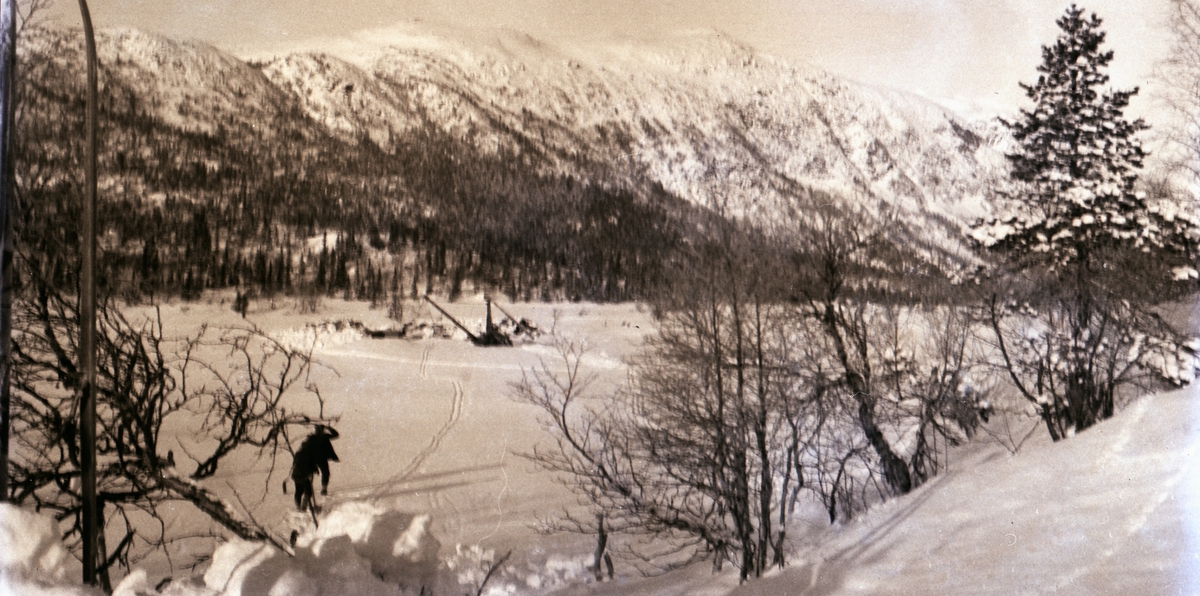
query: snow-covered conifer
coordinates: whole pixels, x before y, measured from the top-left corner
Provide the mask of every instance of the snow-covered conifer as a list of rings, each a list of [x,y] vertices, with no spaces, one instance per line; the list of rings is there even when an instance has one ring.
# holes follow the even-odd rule
[[[1163,287],[1196,277],[1195,258],[1200,240],[1200,219],[1169,201],[1152,202],[1135,187],[1145,154],[1136,135],[1149,127],[1141,120],[1127,120],[1122,113],[1138,90],[1104,91],[1113,51],[1103,51],[1102,19],[1072,4],[1057,22],[1062,32],[1053,45],[1045,46],[1036,84],[1022,85],[1034,105],[1013,122],[1005,122],[1018,146],[1009,156],[1015,190],[1008,192],[1007,214],[975,228],[973,238],[990,252],[999,253],[1011,269],[988,303],[987,313],[1005,369],[1018,392],[1033,405],[1056,441],[1112,416],[1120,403],[1152,388],[1185,384],[1194,378],[1194,354],[1182,336],[1160,319],[1151,307],[1166,297]]]
[[[1044,267],[1073,282],[1085,278],[1094,286],[1099,272],[1129,263],[1128,255],[1149,253],[1177,276],[1188,273],[1200,236],[1200,222],[1195,215],[1148,203],[1146,195],[1134,189],[1145,154],[1136,134],[1150,127],[1140,119],[1131,121],[1122,114],[1138,88],[1123,91],[1103,90],[1109,79],[1106,72],[1114,52],[1101,50],[1106,35],[1100,28],[1102,20],[1094,14],[1086,19],[1083,9],[1072,5],[1057,22],[1062,32],[1054,44],[1044,47],[1037,83],[1022,86],[1035,105],[1013,122],[1005,122],[1019,147],[1008,156],[1017,188],[1006,214],[974,230],[973,237],[984,246],[1004,254],[1020,267]]]

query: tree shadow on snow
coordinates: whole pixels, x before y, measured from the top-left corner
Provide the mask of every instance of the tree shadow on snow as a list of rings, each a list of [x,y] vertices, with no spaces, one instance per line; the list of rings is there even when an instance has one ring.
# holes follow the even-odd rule
[[[481,465],[459,468],[437,472],[417,474],[398,480],[387,480],[341,488],[336,497],[330,499],[330,504],[364,499],[368,500],[380,497],[402,495],[415,492],[473,485],[496,480],[499,476],[490,476],[482,477],[474,475],[455,483],[446,483],[425,487],[414,486],[423,482],[470,473],[499,470],[503,467],[502,463]]]
[[[917,491],[903,498],[891,515],[873,527],[855,543],[824,557],[820,548],[810,554],[817,560],[797,561],[784,572],[749,582],[733,593],[739,596],[776,595],[781,594],[811,596],[824,596],[838,593],[844,587],[849,572],[878,562],[889,552],[891,545],[904,538],[893,535],[899,527],[930,500],[935,493],[937,486],[956,473],[947,472],[927,482]],[[842,539],[835,535],[834,540]]]

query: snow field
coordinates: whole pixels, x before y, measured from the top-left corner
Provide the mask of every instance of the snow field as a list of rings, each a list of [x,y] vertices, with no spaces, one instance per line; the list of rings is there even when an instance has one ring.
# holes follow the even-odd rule
[[[493,589],[509,586],[520,593],[540,591],[583,576],[591,557],[592,539],[571,535],[541,536],[535,529],[542,520],[575,503],[572,494],[520,455],[546,437],[535,419],[535,410],[508,397],[508,383],[519,379],[522,368],[536,365],[541,358],[553,365],[557,354],[543,343],[519,343],[515,348],[479,348],[462,339],[370,339],[335,321],[359,321],[372,330],[391,326],[384,310],[369,310],[365,304],[328,300],[316,315],[299,315],[288,301],[253,303],[245,322],[215,295],[210,303],[175,304],[162,307],[169,328],[181,334],[205,322],[213,326],[253,323],[281,342],[296,341],[316,346],[312,356],[323,364],[312,375],[326,401],[325,415],[336,418],[341,437],[334,444],[342,462],[332,464],[331,495],[317,499],[328,511],[357,501],[382,506],[391,511],[430,515],[430,532],[442,542],[442,559],[475,569],[512,549],[513,556],[488,584]],[[643,334],[652,330],[650,316],[634,306],[502,304],[516,317],[528,318],[545,331],[554,326],[574,337],[586,337],[591,347],[588,357],[601,377],[599,389],[624,381],[624,359],[635,352]],[[280,494],[279,485],[286,477],[290,459],[284,452],[272,471],[269,460],[251,457],[225,465],[207,485],[233,503],[246,503],[253,517],[273,527],[276,534],[286,539],[293,507],[291,496]],[[442,305],[468,326],[484,317],[481,296]],[[148,569],[152,578],[172,573],[162,562]],[[177,448],[183,473],[191,469]],[[306,400],[295,407],[313,406]],[[302,437],[292,436],[293,447]]]
[[[571,494],[531,463],[516,456],[543,438],[532,408],[508,399],[505,384],[519,377],[521,368],[553,355],[540,343],[506,349],[478,348],[457,340],[362,340],[324,342],[314,354],[330,367],[315,374],[342,436],[335,444],[339,454],[320,529],[303,528],[294,559],[239,540],[220,545],[202,578],[159,566],[133,572],[117,589],[120,596],[249,594],[415,594],[422,585],[437,585],[436,594],[474,593],[492,563],[511,549],[513,556],[490,580],[485,594],[759,595],[806,594],[1200,594],[1200,470],[1191,461],[1200,454],[1200,395],[1191,388],[1146,398],[1076,437],[1053,445],[1041,430],[1014,456],[997,443],[977,440],[955,455],[956,466],[911,494],[879,505],[849,523],[829,526],[819,510],[795,512],[789,534],[795,546],[787,568],[739,587],[733,569],[713,576],[708,562],[645,580],[619,568],[616,582],[588,583],[592,544],[588,537],[537,534],[537,521],[575,503]],[[78,564],[64,554],[51,520],[10,508],[0,510],[0,594],[89,594],[74,584]],[[631,306],[559,305],[558,329],[591,342],[602,388],[623,380],[623,369],[608,366],[632,355],[651,319]],[[246,461],[208,485],[241,495],[258,520],[275,520],[278,533],[299,525],[289,497],[277,491],[289,461],[285,456],[273,474],[265,461]],[[265,309],[250,319],[272,333],[341,318],[364,320],[380,313],[330,300],[328,310],[311,316]],[[180,330],[199,322],[241,321],[224,305],[163,308]],[[515,305],[509,308],[547,328],[554,317],[551,306]],[[469,316],[483,305],[469,301],[449,306],[455,316]]]

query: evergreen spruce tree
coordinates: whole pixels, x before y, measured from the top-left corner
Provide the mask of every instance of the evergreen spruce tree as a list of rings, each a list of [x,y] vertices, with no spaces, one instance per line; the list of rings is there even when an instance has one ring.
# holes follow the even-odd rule
[[[1180,337],[1148,308],[1172,282],[1194,277],[1200,220],[1167,202],[1152,204],[1134,188],[1145,154],[1135,135],[1149,127],[1141,120],[1128,121],[1122,114],[1137,90],[1103,91],[1114,52],[1101,50],[1105,37],[1101,19],[1072,4],[1057,22],[1062,33],[1053,45],[1044,47],[1037,83],[1022,86],[1035,105],[1007,124],[1019,146],[1009,157],[1016,191],[1009,195],[1008,214],[975,228],[973,236],[982,246],[1002,256],[1012,275],[1004,279],[1007,294],[990,300],[990,320],[1009,375],[1019,392],[1036,406],[1053,439],[1059,440],[1113,415],[1120,402],[1165,381],[1178,386],[1194,378],[1193,354]]]
[[[1162,206],[1148,204],[1145,195],[1134,188],[1145,154],[1135,134],[1149,128],[1141,119],[1128,121],[1122,113],[1138,90],[1102,91],[1110,79],[1105,72],[1114,54],[1101,49],[1106,34],[1099,28],[1103,21],[1094,14],[1085,19],[1084,10],[1072,4],[1057,22],[1062,32],[1053,46],[1045,46],[1036,84],[1022,86],[1035,105],[1014,122],[1005,122],[1018,144],[1018,151],[1008,155],[1018,189],[1009,213],[975,230],[974,238],[1026,270],[1043,270],[1078,291],[1090,291],[1100,283],[1107,293],[1136,290],[1140,284],[1128,282],[1137,273],[1159,274],[1165,266],[1177,277],[1196,276],[1193,267],[1200,224],[1193,215]],[[1153,258],[1132,258],[1149,254]]]

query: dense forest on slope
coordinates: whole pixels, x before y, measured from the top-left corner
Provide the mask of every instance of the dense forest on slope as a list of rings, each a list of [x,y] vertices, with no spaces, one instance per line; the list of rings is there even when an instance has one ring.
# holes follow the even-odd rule
[[[879,225],[883,208],[852,205],[879,199],[862,189],[838,196],[787,178],[788,208],[771,218],[753,217],[735,205],[684,199],[646,172],[623,170],[585,142],[567,155],[545,140],[492,119],[490,134],[507,134],[508,143],[484,144],[476,133],[441,124],[423,108],[402,131],[389,122],[351,134],[316,120],[304,91],[277,83],[282,63],[246,63],[208,47],[165,40],[130,32],[107,33],[101,36],[100,177],[101,283],[126,298],[172,295],[194,298],[206,289],[229,288],[306,296],[334,295],[381,302],[394,297],[433,293],[454,299],[466,289],[502,292],[513,300],[623,300],[648,298],[672,285],[673,264],[685,262],[731,232],[780,257],[779,266],[787,268],[788,245],[777,241],[812,224],[807,214],[830,202]],[[38,31],[23,45],[19,133],[20,231],[33,272],[70,283],[81,182],[83,110],[79,38],[73,33]],[[922,221],[891,219],[884,239],[893,257],[876,262],[861,278],[884,286],[886,277],[944,281],[938,266],[962,264],[935,239],[916,242],[924,223],[951,234],[958,226],[949,217],[928,211]],[[367,83],[340,83],[333,84],[348,98]],[[967,130],[954,134],[979,142]]]
[[[661,190],[628,190],[570,176],[540,175],[515,155],[483,155],[433,129],[409,133],[386,152],[371,142],[351,143],[328,135],[285,104],[260,127],[219,126],[215,132],[192,132],[162,121],[145,110],[142,97],[106,67],[101,117],[101,226],[104,284],[126,295],[175,294],[194,296],[203,289],[237,286],[268,292],[315,292],[378,300],[387,292],[459,294],[465,281],[502,291],[515,299],[584,298],[617,301],[644,296],[662,277],[663,269],[686,232],[680,227],[692,209]],[[21,118],[21,232],[47,274],[67,279],[75,268],[55,257],[74,253],[79,191],[83,108],[75,69],[47,54],[28,55]]]

